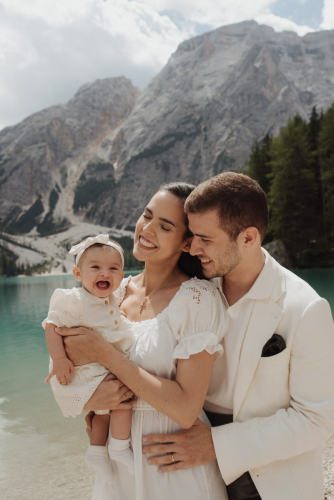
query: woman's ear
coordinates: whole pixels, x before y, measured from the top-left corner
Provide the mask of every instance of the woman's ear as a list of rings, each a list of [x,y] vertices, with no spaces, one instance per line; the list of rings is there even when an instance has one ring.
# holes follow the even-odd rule
[[[76,280],[80,282],[82,281],[80,268],[79,267],[75,265],[72,270],[74,276]]]
[[[190,250],[193,237],[190,237],[189,239],[188,237],[182,249],[183,252],[189,252],[189,250]]]

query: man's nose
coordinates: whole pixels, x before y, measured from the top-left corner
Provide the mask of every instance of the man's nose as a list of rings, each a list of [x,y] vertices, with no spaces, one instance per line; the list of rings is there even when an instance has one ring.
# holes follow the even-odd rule
[[[199,255],[203,253],[203,250],[200,245],[196,237],[193,237],[189,251],[189,253],[193,256]]]

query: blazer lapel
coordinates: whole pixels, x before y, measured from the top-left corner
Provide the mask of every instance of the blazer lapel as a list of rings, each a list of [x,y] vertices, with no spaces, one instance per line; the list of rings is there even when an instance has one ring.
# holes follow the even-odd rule
[[[233,413],[235,421],[252,379],[259,361],[262,353],[262,349],[264,345],[274,333],[283,315],[283,311],[271,297],[265,300],[255,300],[254,306],[246,333],[241,353],[234,394]]]

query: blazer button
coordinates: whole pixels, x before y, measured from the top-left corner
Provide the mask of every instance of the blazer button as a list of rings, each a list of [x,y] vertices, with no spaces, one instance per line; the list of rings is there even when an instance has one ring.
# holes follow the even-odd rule
[[[113,314],[115,312],[112,310],[111,309],[110,314]]]
[[[118,325],[118,321],[116,320],[115,319],[115,324]]]

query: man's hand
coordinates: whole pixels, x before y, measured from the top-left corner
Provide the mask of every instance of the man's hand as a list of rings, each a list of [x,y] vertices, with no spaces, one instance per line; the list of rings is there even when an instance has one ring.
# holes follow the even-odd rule
[[[157,456],[151,457],[147,460],[148,464],[164,465],[158,468],[158,472],[169,472],[205,464],[215,459],[216,456],[211,434],[211,428],[198,419],[190,429],[170,434],[156,434],[143,437],[144,446],[143,449],[143,454],[165,454],[162,456]],[[160,444],[146,445],[148,442]]]
[[[99,357],[104,351],[106,347],[110,345],[96,332],[83,327],[67,328],[55,328],[56,334],[63,336],[65,351],[68,358],[73,362],[74,366],[78,366],[95,362],[99,362]]]
[[[70,374],[74,371],[74,367],[72,362],[66,357],[57,360],[53,360],[53,368],[51,372],[47,378],[46,377],[45,383],[48,383],[53,376],[56,376],[58,382],[63,385],[71,384],[71,379]]]
[[[96,411],[110,409],[108,410],[123,409],[131,409],[136,402],[136,399],[126,401],[133,396],[133,392],[120,381],[114,375],[110,374],[100,384],[84,407],[86,411],[92,410]],[[91,422],[91,418],[86,422],[88,427],[90,427],[89,422]]]

